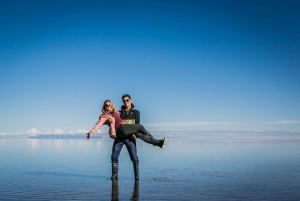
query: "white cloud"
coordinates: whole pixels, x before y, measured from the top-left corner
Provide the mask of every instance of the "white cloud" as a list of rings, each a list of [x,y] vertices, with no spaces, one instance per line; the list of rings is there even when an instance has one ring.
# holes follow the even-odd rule
[[[149,124],[145,124],[143,125],[150,126],[193,126],[191,125],[195,126],[200,125],[200,126],[211,125],[226,125],[239,124],[235,122],[218,121],[218,122],[201,121],[203,122],[182,122],[166,123],[157,123]]]
[[[27,134],[36,135],[34,134],[39,134],[42,132],[36,129],[37,128],[33,128],[29,130],[25,133]]]
[[[59,128],[56,128],[53,132],[53,134],[62,134],[67,133],[65,131]]]
[[[267,124],[300,124],[300,120],[281,120],[283,121],[279,121],[267,122]]]
[[[59,128],[54,129],[56,130],[50,131],[50,130],[43,132],[40,133],[44,134],[62,134],[67,133],[65,131]]]
[[[73,134],[79,134],[83,133],[87,133],[90,131],[83,129],[79,129],[75,131],[68,131],[68,133]]]

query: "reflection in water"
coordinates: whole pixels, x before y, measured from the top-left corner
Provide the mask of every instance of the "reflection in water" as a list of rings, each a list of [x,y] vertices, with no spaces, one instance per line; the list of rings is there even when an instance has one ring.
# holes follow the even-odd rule
[[[277,140],[273,138],[259,140],[256,136],[246,141],[246,136],[236,137],[229,143],[225,137],[214,136],[210,137],[198,136],[195,132],[195,136],[183,134],[175,139],[171,137],[169,143],[165,149],[156,149],[139,140],[139,158],[148,159],[143,161],[143,179],[136,182],[132,179],[132,164],[126,152],[120,152],[125,157],[120,157],[121,162],[126,168],[122,168],[122,175],[126,175],[122,180],[114,181],[108,180],[111,170],[110,162],[111,146],[112,142],[110,138],[98,140],[62,139],[4,138],[0,138],[0,196],[0,200],[21,200],[25,201],[40,200],[137,200],[205,200],[224,201],[241,200],[245,201],[264,200],[300,200],[300,174],[299,170],[300,164],[300,133],[293,141],[289,138]],[[139,196],[139,182],[141,182],[141,196]],[[97,147],[101,144],[101,148]]]
[[[136,201],[139,199],[139,181],[137,180],[135,180],[133,192],[133,194],[131,198],[131,200]]]
[[[48,148],[52,150],[56,150],[59,151],[64,149],[67,147],[74,147],[81,148],[85,148],[88,144],[92,145],[96,144],[96,148],[98,149],[103,148],[103,142],[97,138],[90,141],[88,141],[84,139],[76,139],[80,137],[82,138],[82,136],[78,136],[56,135],[53,136],[49,135],[50,136],[44,135],[40,135],[42,136],[33,136],[26,138],[30,140],[25,141],[27,146],[33,151],[39,151],[37,150],[42,149],[44,150]],[[23,137],[21,143],[23,143],[24,142]],[[74,136],[74,139],[70,138]],[[65,137],[66,139],[63,138]]]
[[[112,179],[112,183],[111,198],[112,201],[117,201],[119,200],[118,195],[119,197],[119,191],[118,180]],[[130,200],[137,201],[139,198],[139,181],[137,180],[135,180],[133,189],[133,193],[132,196]]]
[[[32,139],[31,141],[27,141],[31,143],[30,144],[32,151],[35,151],[37,147],[38,143],[38,140],[36,139]]]
[[[114,179],[112,179],[112,184],[111,199],[112,201],[116,201],[120,200],[118,198],[118,180]]]

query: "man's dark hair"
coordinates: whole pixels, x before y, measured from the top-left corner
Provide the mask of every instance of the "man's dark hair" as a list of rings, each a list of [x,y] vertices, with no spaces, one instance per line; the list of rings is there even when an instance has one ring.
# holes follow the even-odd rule
[[[123,100],[125,97],[129,97],[127,98],[131,99],[131,96],[128,94],[124,94],[122,97]]]

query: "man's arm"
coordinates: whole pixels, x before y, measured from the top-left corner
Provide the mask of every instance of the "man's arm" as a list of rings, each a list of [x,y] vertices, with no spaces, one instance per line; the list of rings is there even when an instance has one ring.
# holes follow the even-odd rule
[[[140,114],[138,110],[135,110],[135,124],[140,124]],[[132,137],[135,141],[137,138],[135,135],[136,134],[133,134]]]
[[[135,124],[140,124],[140,112],[137,110],[135,110]]]

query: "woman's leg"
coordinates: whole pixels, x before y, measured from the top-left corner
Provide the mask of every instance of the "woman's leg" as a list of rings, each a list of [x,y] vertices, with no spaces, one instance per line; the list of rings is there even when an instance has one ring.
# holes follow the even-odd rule
[[[160,145],[158,144],[162,141],[156,139],[150,134],[145,134],[138,132],[135,134],[137,138],[139,138],[148,143],[154,145]]]
[[[147,143],[151,144],[155,146],[160,146],[158,147],[164,148],[164,147],[167,140],[165,137],[163,140],[157,140],[142,126],[144,125],[136,124],[124,124],[120,126],[117,131],[117,135],[123,137],[134,134],[139,138]]]
[[[123,138],[136,133],[139,132],[143,134],[149,134],[145,129],[143,126],[144,125],[136,124],[124,124],[120,126],[117,130],[117,135]]]

